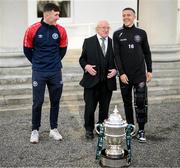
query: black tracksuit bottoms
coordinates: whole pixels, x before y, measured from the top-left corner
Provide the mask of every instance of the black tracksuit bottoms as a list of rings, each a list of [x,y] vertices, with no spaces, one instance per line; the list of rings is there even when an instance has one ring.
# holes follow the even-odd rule
[[[134,83],[130,81],[129,80],[129,84],[125,84],[120,81],[120,86],[123,100],[124,104],[125,113],[128,124],[134,124],[133,110],[134,112],[135,109],[137,123],[139,124],[139,129],[142,130],[144,129],[144,126],[147,121],[148,104],[147,91],[147,86],[145,81],[140,82],[138,83]],[[134,103],[131,102],[133,101]],[[134,106],[134,110],[133,109]]]

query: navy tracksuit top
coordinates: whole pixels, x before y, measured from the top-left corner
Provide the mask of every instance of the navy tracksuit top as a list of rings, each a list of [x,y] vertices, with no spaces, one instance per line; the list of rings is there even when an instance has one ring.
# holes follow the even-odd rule
[[[58,71],[62,68],[62,64],[61,61],[64,56],[65,53],[67,48],[67,37],[65,29],[61,26],[57,24],[58,25],[49,25],[42,21],[37,23],[36,23],[27,29],[24,39],[24,53],[25,55],[32,64],[32,69],[36,71],[42,71],[49,72]]]

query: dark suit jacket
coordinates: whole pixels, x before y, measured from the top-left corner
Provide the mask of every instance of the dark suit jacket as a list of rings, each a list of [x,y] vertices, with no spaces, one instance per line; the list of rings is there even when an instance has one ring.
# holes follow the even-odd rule
[[[101,47],[99,43],[98,39],[96,35],[93,36],[84,40],[84,42],[82,51],[81,55],[79,59],[79,62],[84,71],[83,77],[81,81],[80,80],[80,85],[86,88],[91,88],[97,84],[100,80],[100,69],[102,52]],[[114,55],[112,47],[112,39],[108,37],[108,45],[106,54],[107,62],[108,62],[106,70],[106,74],[108,74],[108,69],[116,69],[114,61]],[[90,75],[88,72],[85,72],[85,67],[87,64],[96,65],[96,69],[97,73],[95,76]],[[105,80],[107,81],[107,85],[109,90],[115,90],[117,89],[116,84],[116,77],[114,76],[113,78]]]

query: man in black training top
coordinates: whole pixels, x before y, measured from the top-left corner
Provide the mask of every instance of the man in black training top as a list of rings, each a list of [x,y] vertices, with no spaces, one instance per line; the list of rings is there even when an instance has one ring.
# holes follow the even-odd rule
[[[114,32],[113,39],[113,44],[116,63],[119,72],[120,86],[122,96],[124,104],[126,119],[129,124],[134,124],[133,112],[132,95],[132,89],[134,92],[134,107],[136,114],[136,118],[139,128],[137,136],[139,142],[146,142],[144,127],[147,120],[147,86],[146,82],[150,81],[152,78],[152,65],[151,54],[147,38],[146,32],[143,30],[135,27],[134,22],[135,18],[135,11],[131,8],[125,8],[122,12],[123,24],[122,28]]]

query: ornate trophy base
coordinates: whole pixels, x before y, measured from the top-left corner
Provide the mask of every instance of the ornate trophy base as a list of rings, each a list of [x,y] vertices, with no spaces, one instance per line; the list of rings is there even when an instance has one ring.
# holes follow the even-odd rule
[[[105,152],[105,149],[103,149],[101,153],[101,155],[100,166],[105,167],[110,167],[117,168],[124,167],[128,167],[129,165],[126,159],[127,159],[128,151],[126,150],[124,150],[124,155],[122,156],[123,155],[111,156],[107,156]]]

